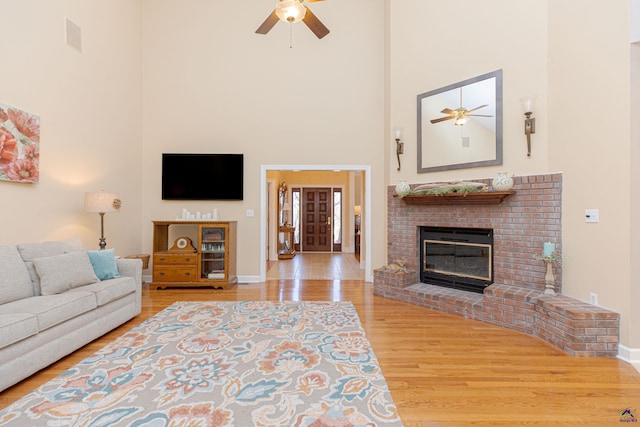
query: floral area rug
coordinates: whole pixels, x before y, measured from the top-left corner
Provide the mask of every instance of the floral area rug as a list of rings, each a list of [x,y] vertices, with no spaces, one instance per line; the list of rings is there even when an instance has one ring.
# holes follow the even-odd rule
[[[326,427],[369,426],[402,426],[377,360],[361,326],[355,309],[350,302],[177,302],[123,335],[98,352],[0,412],[0,425],[21,426],[132,426],[136,427],[275,426]]]

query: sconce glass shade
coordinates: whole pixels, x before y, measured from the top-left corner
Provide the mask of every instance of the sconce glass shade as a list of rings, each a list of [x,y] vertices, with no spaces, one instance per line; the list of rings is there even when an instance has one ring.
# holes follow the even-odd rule
[[[531,114],[533,111],[533,106],[537,97],[536,95],[531,95],[533,96],[529,96],[521,98],[522,107],[524,115],[525,114]]]
[[[355,205],[354,208],[354,215],[359,216],[361,215],[361,206],[359,205]]]
[[[279,19],[285,22],[294,23],[301,21],[304,17],[306,13],[306,9],[299,0],[281,0],[276,7],[275,12]]]
[[[119,195],[112,193],[107,193],[102,190],[98,192],[86,192],[84,196],[84,210],[88,212],[92,212],[105,213],[118,211],[120,207]]]
[[[401,127],[395,127],[393,128],[394,134],[395,139],[399,139],[398,140],[402,138],[402,134],[403,128]]]

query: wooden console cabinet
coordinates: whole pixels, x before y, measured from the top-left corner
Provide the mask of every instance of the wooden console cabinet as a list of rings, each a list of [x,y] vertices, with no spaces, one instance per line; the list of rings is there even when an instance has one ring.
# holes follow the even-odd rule
[[[190,287],[207,286],[226,289],[231,287],[237,283],[236,268],[236,221],[153,221],[153,280],[150,285],[151,289],[171,287]],[[177,237],[169,240],[169,234],[170,227],[175,225],[192,226],[197,234],[196,242],[188,237]]]

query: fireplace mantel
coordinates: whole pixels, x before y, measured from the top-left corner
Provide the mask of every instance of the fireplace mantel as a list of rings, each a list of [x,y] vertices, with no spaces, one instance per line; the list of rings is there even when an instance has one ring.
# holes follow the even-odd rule
[[[460,193],[430,194],[414,194],[406,195],[400,199],[406,203],[413,205],[446,205],[467,204],[471,205],[500,204],[506,198],[516,193],[516,191],[486,191],[484,192]],[[398,197],[396,194],[394,197]]]

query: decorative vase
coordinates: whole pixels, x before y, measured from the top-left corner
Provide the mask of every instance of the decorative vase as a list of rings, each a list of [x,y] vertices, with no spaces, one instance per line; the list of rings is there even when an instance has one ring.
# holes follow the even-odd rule
[[[410,192],[410,187],[405,180],[401,180],[396,186],[395,190],[397,195],[401,196],[406,194],[406,193]]]
[[[501,172],[493,179],[492,184],[494,191],[510,191],[513,186],[514,182],[512,178],[508,176],[506,172]]]

